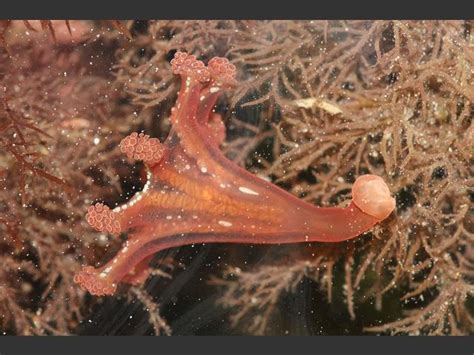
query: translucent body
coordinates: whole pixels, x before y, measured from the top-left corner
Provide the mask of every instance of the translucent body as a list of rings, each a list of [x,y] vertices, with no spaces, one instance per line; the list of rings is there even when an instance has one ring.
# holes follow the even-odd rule
[[[103,204],[89,208],[88,221],[96,229],[112,233],[126,232],[129,236],[122,249],[110,262],[97,270],[87,265],[75,278],[76,282],[93,294],[98,295],[113,294],[119,282],[136,283],[144,281],[148,274],[148,262],[154,253],[167,248],[196,243],[292,243],[309,241],[336,242],[351,239],[368,230],[390,214],[394,207],[394,202],[387,187],[381,178],[367,175],[356,181],[357,190],[353,191],[360,201],[352,202],[347,208],[320,208],[302,201],[278,187],[255,176],[226,159],[219,149],[219,144],[223,138],[222,121],[212,110],[219,93],[225,87],[233,83],[235,68],[223,58],[211,60],[208,68],[191,56],[178,52],[173,63],[173,70],[182,76],[182,86],[176,106],[172,111],[171,120],[174,128],[161,148],[153,140],[153,151],[161,154],[148,161],[149,179],[142,192],[136,194],[128,204],[110,211]],[[364,213],[371,201],[381,207],[384,211],[369,208]],[[135,143],[133,154],[138,150],[148,150],[148,146],[138,147]],[[129,136],[124,141],[129,145]],[[368,188],[366,182],[372,182]]]

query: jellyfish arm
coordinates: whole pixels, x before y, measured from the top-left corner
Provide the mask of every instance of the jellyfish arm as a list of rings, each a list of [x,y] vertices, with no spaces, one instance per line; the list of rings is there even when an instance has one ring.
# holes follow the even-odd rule
[[[346,207],[321,208],[305,202],[276,186],[253,175],[230,161],[220,152],[219,145],[225,140],[225,127],[220,116],[213,111],[217,99],[223,90],[235,86],[235,68],[226,58],[212,58],[207,66],[193,56],[182,52],[177,52],[171,63],[173,72],[181,77],[181,87],[176,104],[171,113],[172,131],[163,143],[142,133],[133,133],[122,140],[119,148],[129,158],[144,161],[148,171],[148,180],[143,189],[124,205],[112,209],[100,203],[89,207],[86,218],[91,227],[99,231],[115,235],[126,233],[128,238],[116,256],[99,268],[86,266],[74,276],[74,281],[93,295],[101,296],[114,294],[119,284],[138,284],[144,282],[149,274],[148,264],[155,253],[165,249],[198,243],[237,243],[270,244],[310,242],[338,242],[354,238],[367,231],[390,215],[395,207],[395,201],[383,179],[374,175],[363,175],[356,180],[352,189],[352,202]]]

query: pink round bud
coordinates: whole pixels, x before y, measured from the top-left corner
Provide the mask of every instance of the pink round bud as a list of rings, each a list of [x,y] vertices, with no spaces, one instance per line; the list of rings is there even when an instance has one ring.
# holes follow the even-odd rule
[[[388,217],[395,208],[396,204],[395,199],[391,196],[390,191],[386,183],[381,177],[374,175],[363,175],[358,177],[352,187],[352,196],[354,204],[365,213],[378,219],[382,220]]]

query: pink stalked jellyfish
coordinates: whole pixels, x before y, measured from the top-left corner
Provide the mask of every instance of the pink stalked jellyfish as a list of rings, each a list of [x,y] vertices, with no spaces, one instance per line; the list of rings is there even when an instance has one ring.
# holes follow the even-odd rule
[[[235,84],[235,67],[224,58],[211,58],[207,67],[193,56],[182,52],[177,52],[171,63],[173,72],[182,78],[181,88],[177,102],[171,113],[172,131],[163,145],[156,139],[143,134],[132,133],[121,142],[120,148],[128,157],[143,160],[148,169],[148,181],[141,192],[137,193],[127,204],[111,210],[100,203],[90,207],[86,218],[94,229],[113,234],[128,233],[128,239],[119,253],[109,262],[97,270],[87,265],[75,277],[75,281],[94,295],[112,295],[120,282],[135,284],[144,281],[148,275],[148,263],[153,254],[163,249],[196,243],[293,243],[313,241],[324,242],[338,242],[356,237],[387,217],[394,209],[395,203],[386,184],[380,177],[372,175],[361,176],[356,181],[352,189],[353,201],[346,208],[322,208],[306,203],[278,187],[255,176],[226,159],[219,149],[219,145],[225,138],[225,128],[219,115],[212,112],[220,91]]]

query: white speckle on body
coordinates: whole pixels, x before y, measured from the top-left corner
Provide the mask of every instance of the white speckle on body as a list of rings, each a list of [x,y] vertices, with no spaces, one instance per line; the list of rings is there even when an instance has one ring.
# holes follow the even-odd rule
[[[238,188],[240,192],[253,195],[259,195],[259,193],[249,188],[245,187],[240,187]]]
[[[227,221],[221,220],[219,220],[218,223],[219,224],[222,226],[227,227],[231,227],[232,225],[232,223]]]

